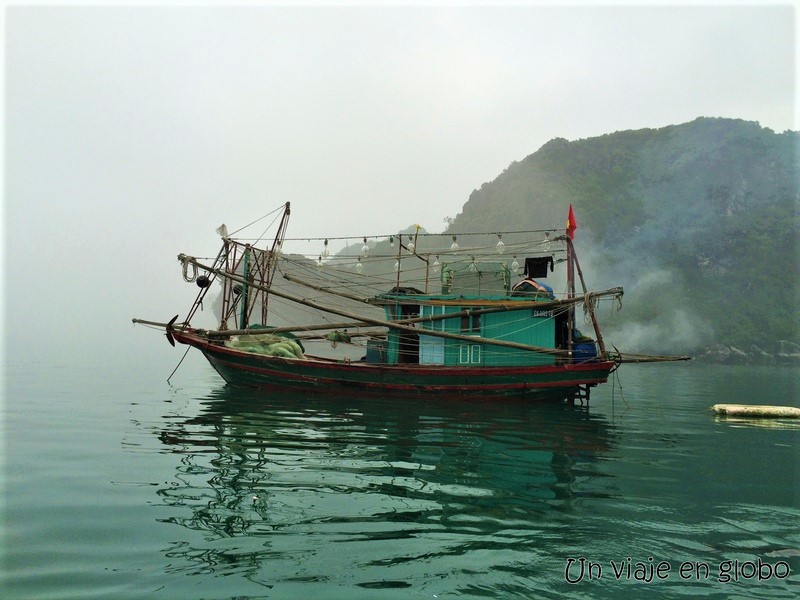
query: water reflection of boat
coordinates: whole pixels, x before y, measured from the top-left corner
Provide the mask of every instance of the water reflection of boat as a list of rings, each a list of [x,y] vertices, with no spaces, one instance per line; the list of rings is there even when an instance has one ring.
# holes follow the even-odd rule
[[[231,546],[223,538],[238,538],[237,548],[249,548],[246,560],[294,560],[298,553],[324,552],[318,546],[326,543],[326,552],[347,551],[348,544],[368,540],[376,542],[363,559],[366,563],[394,560],[398,555],[397,539],[414,547],[413,556],[424,539],[435,548],[437,536],[492,536],[511,527],[522,537],[538,524],[544,512],[569,510],[575,501],[607,496],[610,492],[608,478],[599,475],[595,462],[613,447],[613,429],[603,418],[590,414],[585,408],[561,404],[527,405],[511,402],[499,403],[487,412],[480,402],[463,401],[446,407],[415,399],[403,400],[277,396],[269,400],[247,390],[225,387],[206,397],[199,416],[169,421],[158,434],[163,444],[179,458],[174,479],[157,492],[174,513],[164,520],[203,533],[202,549],[190,543],[184,549],[188,560],[219,565],[225,561],[213,554]],[[447,552],[466,552],[475,539],[463,539]]]

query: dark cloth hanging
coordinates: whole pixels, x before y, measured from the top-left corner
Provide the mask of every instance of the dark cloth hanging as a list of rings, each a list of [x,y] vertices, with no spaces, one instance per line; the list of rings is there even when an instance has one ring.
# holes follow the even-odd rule
[[[545,257],[525,258],[524,274],[530,278],[547,278],[547,268],[549,263],[551,273],[554,269],[554,260],[552,256]]]

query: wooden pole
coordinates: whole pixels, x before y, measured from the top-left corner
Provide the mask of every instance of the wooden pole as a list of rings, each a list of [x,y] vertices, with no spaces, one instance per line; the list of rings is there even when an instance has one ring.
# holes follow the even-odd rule
[[[663,362],[688,361],[693,359],[689,356],[657,356],[620,353],[615,360],[620,363],[640,363]]]
[[[288,221],[291,213],[290,202],[286,201],[283,213],[272,246],[271,250],[267,257],[266,274],[266,282],[267,286],[271,286],[272,281],[277,265],[276,251],[282,247],[283,242],[288,225]],[[262,303],[262,324],[266,324],[268,316],[268,302],[269,298],[268,294],[263,294]]]
[[[591,301],[587,301],[585,305],[588,309],[593,326],[597,339],[601,354],[601,355],[606,356],[606,350],[601,330],[594,311],[594,308]],[[579,276],[584,294],[584,299],[588,294],[587,289],[580,265],[576,254],[574,251],[572,240],[568,239],[567,243],[571,249],[571,253]]]
[[[435,321],[459,317],[469,314],[483,314],[497,312],[504,312],[531,309],[546,310],[553,308],[564,307],[584,301],[588,296],[601,297],[621,295],[623,291],[621,287],[615,287],[567,300],[537,301],[517,300],[486,308],[473,308],[468,311],[408,319],[398,320],[398,322],[406,323]],[[288,280],[321,292],[328,293],[371,305],[381,305],[372,298],[360,297],[340,292],[321,286],[309,283],[290,275],[284,274],[284,278]],[[420,304],[411,295],[407,301],[393,300],[386,304]],[[470,304],[469,300],[462,299],[453,302],[459,305]]]
[[[400,281],[401,261],[403,245],[402,242],[402,234],[398,234],[398,250],[396,266],[396,288],[400,288]]]
[[[572,300],[575,294],[574,279],[573,247],[568,234],[567,237],[567,300]],[[574,311],[574,305],[569,308],[567,323],[567,346],[570,356],[572,356],[573,346],[575,309]]]

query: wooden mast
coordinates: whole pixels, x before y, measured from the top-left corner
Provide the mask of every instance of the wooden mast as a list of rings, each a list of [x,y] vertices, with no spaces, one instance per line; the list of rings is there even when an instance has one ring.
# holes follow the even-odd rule
[[[290,202],[286,202],[284,211],[270,252],[268,256],[268,261],[266,269],[266,275],[263,281],[268,288],[271,286],[275,271],[277,267],[278,259],[288,225],[288,221],[290,214]],[[268,314],[268,305],[269,293],[262,293],[262,310],[261,323],[266,325]]]
[[[593,326],[599,347],[601,355],[605,357],[606,354],[606,350],[601,330],[595,314],[593,302],[587,298],[589,296],[581,268],[575,252],[574,251],[572,240],[567,237],[567,242],[568,246],[571,250],[572,257],[580,279],[585,299],[586,297],[585,306],[589,313]]]
[[[239,327],[243,329],[246,328],[249,320],[250,309],[249,305],[249,287],[248,283],[250,280],[250,263],[251,247],[248,243],[245,247],[242,262],[243,260],[243,275],[242,290],[240,296],[240,312]]]

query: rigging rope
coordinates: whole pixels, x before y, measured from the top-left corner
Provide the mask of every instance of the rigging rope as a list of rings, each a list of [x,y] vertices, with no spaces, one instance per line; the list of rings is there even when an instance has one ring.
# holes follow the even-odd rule
[[[167,383],[171,385],[171,379],[175,374],[180,367],[182,363],[186,357],[188,353],[191,348],[191,346],[187,345],[186,351],[183,356],[180,360],[175,368],[172,372],[167,379]]]
[[[276,214],[272,221],[270,223],[264,230],[260,236],[253,242],[253,245],[258,244],[264,237],[269,230],[275,223],[281,215],[280,214]],[[275,212],[277,211],[272,211]]]
[[[387,234],[367,235],[311,237],[302,237],[284,238],[288,241],[321,241],[325,239],[340,241],[346,241],[350,240],[357,241],[361,240],[365,237],[370,240],[377,239],[387,239],[401,235],[405,238],[411,238],[415,237],[422,238],[431,237],[429,238],[441,237],[450,239],[454,234],[458,237],[479,236],[491,236],[499,234],[504,236],[519,235],[525,235],[533,233],[554,233],[563,232],[563,228],[547,228],[545,229],[517,230],[493,232],[482,231],[476,232],[446,232],[436,233],[420,231],[416,233],[402,232],[396,232]],[[265,215],[253,223],[264,218],[269,215]],[[237,230],[241,231],[244,227]]]
[[[258,222],[279,211],[284,211],[285,205],[278,206],[279,207],[246,225],[230,233],[229,236],[230,237],[252,225]]]

